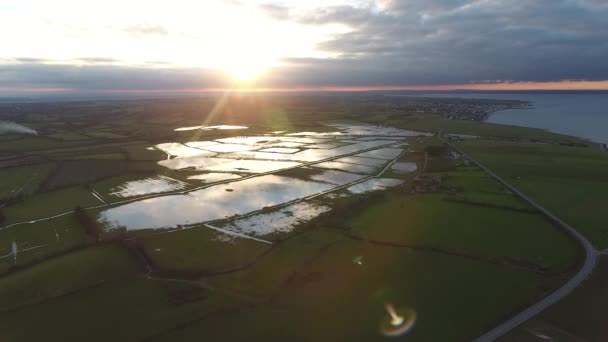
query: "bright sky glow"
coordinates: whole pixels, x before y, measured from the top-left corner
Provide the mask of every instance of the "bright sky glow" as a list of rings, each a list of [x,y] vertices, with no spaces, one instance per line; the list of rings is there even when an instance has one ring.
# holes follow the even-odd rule
[[[346,26],[337,24],[307,25],[278,18],[260,8],[261,3],[248,0],[246,4],[233,1],[209,0],[174,0],[170,1],[124,0],[88,1],[74,0],[11,0],[0,5],[0,39],[3,43],[1,58],[7,60],[21,58],[37,58],[49,63],[85,64],[97,61],[122,65],[146,65],[211,68],[225,71],[238,80],[248,80],[288,58],[331,57],[330,53],[317,49],[316,45],[335,34],[349,31]],[[291,13],[304,12],[318,5],[336,5],[348,3],[348,1],[302,1],[289,4]]]
[[[250,91],[365,90],[375,89],[432,90],[468,89],[492,90],[551,89],[608,89],[608,45],[604,44],[608,37],[608,3],[602,0],[240,0],[0,0],[0,96],[25,93],[122,93],[222,91],[226,89]]]

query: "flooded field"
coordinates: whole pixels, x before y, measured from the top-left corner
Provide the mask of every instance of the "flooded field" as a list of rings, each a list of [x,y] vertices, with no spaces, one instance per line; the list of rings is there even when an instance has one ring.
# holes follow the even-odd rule
[[[300,202],[277,210],[272,212],[258,214],[236,220],[222,228],[227,230],[254,236],[262,236],[274,233],[285,233],[289,232],[297,225],[308,221],[322,214],[331,210],[331,208],[309,202]]]
[[[240,178],[243,177],[237,174],[229,173],[205,173],[197,175],[190,176],[189,175],[188,180],[196,180],[201,181],[206,183],[210,183]]]
[[[384,190],[388,188],[400,185],[404,183],[403,181],[398,179],[384,178],[374,178],[352,186],[347,189],[349,191],[354,194],[361,194],[376,191]]]
[[[252,212],[266,207],[273,206],[309,196],[333,188],[332,184],[301,180],[296,178],[271,175],[267,175],[244,180],[216,185],[186,194],[166,196],[147,199],[120,206],[103,211],[99,216],[99,220],[109,228],[146,229],[171,228],[227,218]]]
[[[184,127],[176,128],[175,131],[182,131],[203,130],[231,130],[246,129],[249,127],[243,126],[227,125],[207,126],[201,125],[203,126],[198,126]]]
[[[135,181],[130,181],[111,189],[109,195],[125,198],[146,195],[181,190],[186,188],[190,185],[184,182],[165,176],[158,176]]]
[[[409,173],[413,172],[417,170],[417,164],[413,162],[400,162],[393,164],[391,167],[392,170],[401,173]]]
[[[264,235],[274,232],[288,231],[298,224],[331,209],[325,206],[296,201],[349,185],[348,192],[357,194],[381,190],[401,184],[400,180],[380,178],[371,178],[387,163],[401,155],[404,150],[393,146],[405,144],[405,137],[425,134],[386,127],[377,126],[332,124],[339,132],[273,132],[261,135],[239,136],[209,140],[199,139],[205,135],[197,135],[198,140],[184,143],[170,142],[158,144],[153,147],[164,152],[170,157],[157,163],[161,166],[179,172],[183,170],[206,172],[185,177],[189,180],[207,183],[230,181],[182,194],[156,197],[133,202],[102,211],[98,218],[107,229],[124,228],[131,230],[185,227],[253,213],[254,215],[232,221],[225,229],[244,234]],[[154,179],[126,184],[114,192],[124,197],[186,188],[188,184],[162,176]],[[197,126],[179,128],[176,130],[244,129],[244,126]],[[291,170],[287,177],[271,174],[282,170]],[[278,206],[274,211],[266,212],[264,208]],[[250,176],[242,179],[244,173]]]

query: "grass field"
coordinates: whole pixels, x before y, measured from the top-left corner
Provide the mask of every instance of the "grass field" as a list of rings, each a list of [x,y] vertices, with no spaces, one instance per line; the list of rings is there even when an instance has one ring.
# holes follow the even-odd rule
[[[385,304],[416,310],[418,318],[413,330],[404,338],[414,341],[468,341],[564,282],[579,260],[579,247],[570,238],[474,166],[465,166],[438,137],[410,137],[401,161],[416,162],[419,170],[426,164],[425,175],[388,173],[409,183],[384,192],[329,198],[323,203],[334,210],[274,240],[272,245],[247,239],[233,238],[202,227],[169,232],[152,230],[106,232],[101,241],[115,241],[95,245],[74,213],[45,221],[23,224],[0,230],[0,304],[0,341],[242,341],[246,340],[363,341],[387,340],[380,332],[380,324],[387,319]],[[388,98],[280,96],[273,105],[261,97],[240,95],[222,112],[206,118],[216,103],[210,96],[192,100],[164,99],[56,104],[65,114],[23,114],[24,123],[38,129],[41,136],[2,140],[0,152],[9,161],[29,162],[35,158],[45,165],[0,169],[0,195],[24,183],[39,191],[19,203],[2,208],[4,226],[102,204],[90,193],[93,188],[112,202],[118,199],[107,195],[112,188],[129,181],[162,175],[184,180],[194,172],[169,172],[156,164],[167,155],[147,148],[161,142],[217,139],[230,136],[269,134],[273,131],[336,131],[325,123],[331,120],[356,123],[368,119],[388,126],[436,132],[469,134],[496,138],[464,141],[463,146],[497,168],[515,185],[551,206],[562,207],[570,198],[571,220],[602,222],[599,208],[607,180],[602,157],[588,148],[517,142],[511,140],[541,141],[583,146],[579,140],[535,129],[521,128],[411,114],[401,115]],[[250,126],[247,130],[174,132],[177,127],[202,124],[234,124]],[[296,168],[279,174],[302,178],[321,171],[313,168]],[[14,241],[19,248],[15,266],[11,249]],[[100,208],[88,211],[92,218],[99,214]],[[557,189],[569,195],[553,196]],[[594,198],[596,213],[589,213]]]
[[[462,147],[480,161],[518,188],[587,236],[598,248],[608,248],[608,220],[603,211],[605,196],[608,192],[608,154],[597,149],[552,145],[483,140],[461,142]]]
[[[166,273],[181,274],[211,274],[224,272],[243,267],[253,262],[260,256],[270,249],[269,245],[251,240],[227,236],[204,227],[201,227],[167,233],[152,234],[140,240],[146,255],[157,268]]]
[[[541,216],[495,208],[487,208],[466,204],[443,201],[443,195],[432,194],[419,196],[401,195],[393,195],[385,201],[370,207],[349,221],[348,226],[356,236],[366,239],[422,247],[434,247],[475,256],[490,258],[512,259],[540,265],[554,272],[564,271],[574,266],[578,250],[576,243]]]
[[[545,131],[540,129],[494,124],[479,121],[461,120],[450,120],[442,118],[438,116],[427,115],[410,118],[400,118],[399,115],[395,115],[384,123],[388,125],[416,130],[438,132],[442,132],[446,134],[464,134],[488,137],[495,137],[511,139],[519,139],[568,143],[574,143],[578,144],[583,142],[579,139]]]
[[[478,335],[480,327],[486,327],[503,318],[504,314],[521,306],[536,296],[540,288],[546,286],[542,277],[527,271],[501,267],[480,262],[429,253],[418,253],[402,248],[379,246],[351,240],[332,230],[318,229],[293,237],[265,256],[249,269],[224,276],[208,278],[212,284],[258,298],[271,298],[263,305],[241,311],[227,320],[221,317],[215,319],[211,318],[192,327],[166,336],[163,341],[185,341],[203,335],[213,340],[220,338],[225,341],[282,339],[299,335],[304,340],[359,340],[372,341],[386,339],[379,332],[380,323],[386,316],[383,307],[388,301],[399,307],[410,307],[416,310],[419,318],[408,339],[417,341],[466,340]],[[319,307],[323,307],[323,315],[319,314]],[[505,296],[494,296],[498,291]],[[229,329],[236,325],[240,329]]]
[[[116,256],[100,254],[84,260],[99,266],[101,272],[92,274],[85,269],[79,268],[72,272],[73,262],[65,262],[54,273],[37,279],[45,279],[49,276],[62,275],[68,280],[68,284],[57,282],[57,289],[72,289],[71,293],[63,293],[63,296],[46,300],[36,305],[26,307],[0,314],[0,339],[8,341],[38,341],[42,339],[58,341],[134,341],[147,339],[189,323],[196,324],[200,320],[213,314],[220,315],[228,310],[238,307],[237,300],[219,293],[195,287],[160,281],[151,280],[133,276],[127,259]],[[187,293],[190,297],[187,302],[176,301],[176,297],[183,298]],[[102,260],[111,257],[107,264],[100,265],[96,260]],[[75,262],[82,265],[79,259],[75,257]],[[33,324],[37,329],[30,329]]]
[[[2,208],[7,220],[4,225],[12,223],[38,219],[47,217],[74,210],[75,206],[87,207],[101,204],[88,190],[82,187],[72,187],[54,191],[39,193],[30,197],[24,203],[17,203],[8,207]]]
[[[11,252],[11,245],[14,241],[19,248],[18,256],[15,264],[13,256],[0,259],[0,262],[9,267],[14,264],[21,266],[29,264],[33,262],[43,261],[47,257],[69,250],[82,245],[85,241],[85,237],[84,230],[74,214],[71,214],[50,220],[29,224],[22,225],[7,229],[0,230],[0,255],[5,255]]]
[[[49,135],[47,137],[63,141],[71,141],[86,140],[90,139],[89,137],[78,133],[72,132],[63,132],[61,133],[57,133]]]
[[[0,179],[2,180],[0,183],[0,199],[8,198],[20,195],[29,195],[37,191],[39,186],[46,178],[51,171],[56,166],[50,163],[48,164],[44,164],[0,169]]]
[[[31,267],[20,272],[3,277],[0,281],[0,313],[65,295],[75,291],[130,276],[138,270],[138,266],[124,248],[112,245],[94,247],[51,259],[47,262]]]
[[[532,341],[536,340],[530,332],[538,331],[553,338],[561,338],[560,341],[603,341],[608,334],[608,328],[605,323],[604,309],[608,304],[608,257],[604,254],[599,260],[597,268],[593,275],[570,295],[565,298],[536,317],[515,330],[500,340],[501,342],[522,341]]]

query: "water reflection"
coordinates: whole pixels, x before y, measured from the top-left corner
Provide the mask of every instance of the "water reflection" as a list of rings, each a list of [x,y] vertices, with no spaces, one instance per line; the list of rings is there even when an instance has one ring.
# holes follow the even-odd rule
[[[154,146],[155,148],[168,154],[169,155],[174,156],[180,158],[180,157],[203,156],[207,157],[216,155],[216,153],[195,148],[179,143],[165,143],[159,144]]]
[[[168,160],[159,161],[158,164],[165,167],[175,170],[187,168],[193,168],[200,170],[226,172],[235,172],[260,173],[275,171],[300,165],[300,163],[287,161],[250,160],[239,160],[224,158],[191,157],[187,158],[179,158]]]
[[[382,148],[380,149],[374,150],[355,155],[361,157],[365,157],[374,158],[385,159],[393,159],[397,157],[403,150],[404,149],[394,148]]]
[[[197,180],[202,181],[208,183],[217,182],[226,180],[235,179],[241,178],[241,176],[237,174],[229,173],[205,173],[203,174],[196,175],[190,176],[189,175],[188,180]]]
[[[158,176],[140,180],[125,182],[125,183],[111,189],[109,195],[120,197],[131,197],[166,192],[188,188],[188,184],[166,176]]]
[[[272,175],[267,175],[254,178],[217,185],[182,195],[175,195],[146,199],[106,210],[100,213],[99,220],[109,228],[127,227],[127,229],[168,228],[226,218],[247,213],[312,195],[333,188],[331,184],[302,180],[295,178]]]
[[[345,163],[335,161],[325,162],[313,165],[319,168],[334,169],[346,171],[354,173],[365,174],[369,175],[373,173],[377,170],[377,167],[368,166],[364,165],[356,164]]]
[[[409,173],[413,172],[417,170],[417,164],[414,162],[400,162],[392,165],[391,169],[400,173]]]
[[[290,232],[298,225],[308,221],[322,214],[331,210],[329,207],[314,204],[310,202],[302,202],[293,204],[269,213],[263,213],[236,220],[232,223],[223,227],[225,230],[261,236],[279,232],[284,233]]]
[[[386,160],[371,158],[352,156],[347,156],[349,157],[345,157],[334,160],[337,162],[356,164],[371,166],[379,167],[384,166],[387,162]]]
[[[242,129],[246,129],[249,127],[245,126],[225,125],[207,126],[203,126],[197,126],[183,127],[177,128],[173,131],[188,131],[200,129],[205,130],[231,130]]]
[[[333,170],[328,170],[311,176],[310,177],[311,180],[324,182],[340,186],[359,180],[365,177],[364,175],[350,173],[341,171]]]
[[[347,190],[354,194],[361,194],[376,191],[384,190],[388,188],[388,187],[392,187],[400,185],[404,183],[403,180],[387,178],[373,178],[347,188]]]

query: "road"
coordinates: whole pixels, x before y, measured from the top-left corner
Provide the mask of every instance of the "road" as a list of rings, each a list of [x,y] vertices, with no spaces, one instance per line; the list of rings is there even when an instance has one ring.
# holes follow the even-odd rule
[[[484,165],[464,152],[459,147],[441,137],[439,138],[449,145],[479,167],[486,173],[522,199],[534,207],[573,237],[579,242],[584,249],[585,253],[585,259],[583,264],[579,271],[565,284],[539,301],[518,314],[475,339],[473,342],[484,342],[493,341],[497,339],[554,304],[569,294],[585,280],[590,276],[594,269],[597,262],[598,253],[591,243],[582,235],[576,230],[549,211],[534,201],[529,197],[508,183]]]

